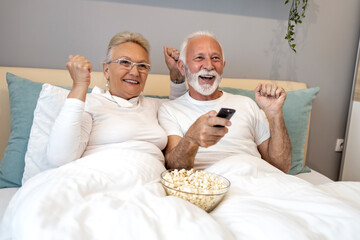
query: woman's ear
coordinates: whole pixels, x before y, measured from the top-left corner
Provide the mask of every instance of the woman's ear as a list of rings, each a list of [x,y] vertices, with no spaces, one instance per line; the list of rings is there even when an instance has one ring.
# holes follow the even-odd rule
[[[109,71],[109,64],[105,63],[103,63],[103,72],[106,79],[109,80],[110,76]]]

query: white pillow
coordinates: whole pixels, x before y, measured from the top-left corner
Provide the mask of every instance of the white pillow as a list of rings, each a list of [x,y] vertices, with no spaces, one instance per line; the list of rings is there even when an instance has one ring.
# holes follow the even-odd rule
[[[46,159],[46,148],[50,133],[55,120],[57,117],[67,97],[69,90],[48,84],[43,84],[34,113],[33,123],[31,128],[27,151],[25,157],[25,166],[22,181],[23,185],[28,179],[45,170],[52,168],[48,163]]]

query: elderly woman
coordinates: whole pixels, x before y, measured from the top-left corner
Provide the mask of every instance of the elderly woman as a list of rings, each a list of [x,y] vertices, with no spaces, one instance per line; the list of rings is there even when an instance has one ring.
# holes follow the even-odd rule
[[[157,119],[157,111],[163,100],[154,98],[147,98],[140,94],[144,88],[150,67],[149,50],[149,43],[143,36],[137,33],[122,32],[115,35],[109,43],[106,59],[103,65],[103,71],[107,81],[107,90],[95,87],[89,95],[87,93],[91,78],[92,64],[84,57],[70,55],[66,65],[73,80],[73,86],[52,130],[47,148],[47,158],[54,167],[60,166],[84,156],[110,148],[119,148],[139,150],[153,155],[161,161],[165,161],[161,152],[167,144],[167,137],[165,132],[160,126]],[[164,47],[164,51],[166,62],[171,70],[170,74],[172,81],[178,83],[184,81],[176,68],[176,62],[178,58],[178,50]],[[169,96],[173,98],[181,95],[186,91],[185,84],[170,84],[176,90],[170,91],[176,96]]]

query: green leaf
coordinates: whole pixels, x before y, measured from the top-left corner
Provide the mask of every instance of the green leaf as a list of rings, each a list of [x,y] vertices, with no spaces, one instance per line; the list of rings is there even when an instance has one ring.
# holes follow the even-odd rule
[[[294,40],[295,30],[295,26],[302,23],[302,19],[305,18],[305,11],[307,7],[308,1],[309,0],[292,0],[292,3],[289,12],[288,24],[287,31],[285,37],[285,38],[288,42],[291,49],[296,53],[295,47],[297,45],[292,43],[295,39]],[[285,4],[286,4],[290,1],[289,0],[285,0]],[[299,7],[302,11],[300,13]]]

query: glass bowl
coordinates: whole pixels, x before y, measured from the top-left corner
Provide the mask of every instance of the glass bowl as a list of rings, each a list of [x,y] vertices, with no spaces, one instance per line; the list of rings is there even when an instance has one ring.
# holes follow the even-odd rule
[[[167,195],[171,196],[175,196],[183,199],[201,208],[207,212],[211,212],[222,200],[228,191],[230,187],[230,181],[224,177],[220,175],[204,171],[200,171],[211,176],[213,180],[222,183],[220,188],[213,189],[207,189],[200,186],[191,185],[185,184],[177,184],[171,181],[165,177],[169,172],[170,174],[175,170],[167,170],[161,173],[161,183],[166,192]]]

